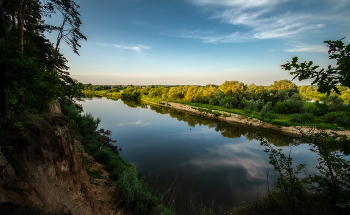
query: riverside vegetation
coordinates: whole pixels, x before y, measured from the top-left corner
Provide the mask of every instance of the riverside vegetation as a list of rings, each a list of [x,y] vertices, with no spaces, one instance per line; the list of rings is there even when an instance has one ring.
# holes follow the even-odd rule
[[[344,102],[348,95],[350,84],[348,76],[350,65],[350,45],[344,45],[341,39],[336,41],[325,41],[329,49],[329,58],[337,61],[336,67],[329,66],[328,69],[322,69],[318,70],[318,66],[314,66],[312,61],[299,63],[297,57],[281,66],[283,68],[300,80],[314,78],[313,84],[317,84],[317,87],[307,86],[298,87],[289,80],[276,81],[268,87],[252,85],[248,86],[237,81],[227,81],[220,86],[210,85],[204,86],[154,86],[138,87],[131,85],[125,87],[121,86],[93,86],[89,84],[84,86],[85,93],[90,93],[116,99],[141,99],[165,105],[164,101],[169,101],[190,104],[198,107],[197,110],[218,116],[221,114],[217,110],[234,113],[256,118],[269,123],[280,126],[305,125],[312,125],[322,130],[315,133],[311,128],[307,133],[300,129],[301,141],[310,145],[310,151],[315,152],[318,159],[314,173],[305,172],[305,164],[294,164],[291,152],[287,156],[266,141],[265,137],[260,138],[261,144],[269,155],[270,162],[279,178],[273,190],[268,187],[268,195],[257,199],[255,203],[227,212],[234,214],[348,214],[350,210],[350,164],[348,157],[350,150],[350,144],[349,137],[345,135],[339,135],[335,132],[327,133],[321,129],[328,129],[337,130],[349,128],[350,116],[350,110],[348,104]],[[308,98],[316,99],[316,102],[308,102]],[[211,214],[212,210],[208,209],[204,213]]]
[[[73,0],[21,1],[0,0],[0,47],[1,51],[0,70],[0,137],[5,136],[14,129],[25,129],[26,125],[40,119],[40,114],[47,112],[49,108],[49,103],[58,100],[63,107],[63,112],[71,118],[71,130],[76,133],[76,138],[82,140],[85,150],[90,153],[110,171],[111,178],[115,180],[121,195],[121,202],[127,210],[135,214],[172,214],[173,212],[162,204],[161,196],[148,189],[142,177],[133,166],[124,162],[116,152],[116,147],[112,145],[105,132],[97,129],[99,120],[89,115],[80,115],[81,110],[74,102],[84,95],[80,91],[91,92],[95,86],[81,84],[69,76],[67,60],[59,51],[59,45],[64,40],[77,55],[80,46],[79,41],[88,39],[80,32],[81,22],[77,4]],[[228,81],[221,85],[193,86],[150,86],[141,88],[130,85],[118,93],[119,87],[109,88],[107,93],[119,98],[137,99],[142,97],[156,102],[165,101],[190,102],[210,108],[226,108],[253,117],[258,117],[273,124],[283,126],[290,125],[315,124],[321,128],[343,129],[349,127],[350,119],[348,106],[344,103],[344,99],[348,99],[350,82],[348,74],[350,66],[349,59],[350,45],[345,46],[342,41],[327,41],[330,58],[337,61],[337,66],[319,70],[312,62],[297,63],[297,57],[283,66],[299,79],[315,78],[314,84],[318,85],[317,89],[309,86],[299,87],[287,80],[277,81],[269,87],[246,85],[237,81]],[[319,174],[315,174],[299,177],[304,165],[292,166],[292,157],[284,155],[270,145],[262,138],[262,142],[270,156],[270,160],[280,177],[275,190],[252,205],[226,213],[247,214],[349,214],[350,199],[349,182],[349,163],[344,156],[349,154],[349,142],[348,137],[335,134],[319,133],[321,134],[303,134],[304,142],[309,143],[319,158],[318,170]],[[44,20],[56,13],[62,16],[62,22],[59,26],[47,25]],[[45,38],[45,32],[57,32],[57,40],[54,44]],[[307,102],[305,95],[321,102]],[[211,214],[211,210],[203,211],[199,209],[200,214]],[[27,211],[21,214],[31,213]]]
[[[345,102],[347,97],[345,97],[350,91],[349,87],[341,87],[342,97],[333,92],[330,96],[317,92],[317,87],[313,86],[297,86],[289,80],[275,81],[271,86],[256,86],[255,84],[247,85],[237,81],[227,81],[221,85],[193,86],[149,86],[139,87],[131,85],[127,86],[93,86],[89,84],[84,85],[84,93],[97,95],[115,99],[140,99],[161,104],[167,101],[182,103],[197,107],[201,111],[214,114],[216,116],[220,115],[219,111],[238,114],[249,117],[255,118],[274,125],[281,126],[287,126],[310,125],[315,126],[321,129],[330,129],[337,130],[350,127],[350,118],[348,110],[349,104]],[[312,97],[315,101],[310,101]]]

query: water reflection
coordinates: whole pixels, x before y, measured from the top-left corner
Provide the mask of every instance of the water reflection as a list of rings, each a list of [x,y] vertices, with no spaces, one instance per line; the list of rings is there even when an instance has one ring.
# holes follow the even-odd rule
[[[144,175],[151,188],[165,194],[165,199],[173,204],[179,214],[187,214],[191,205],[203,204],[209,208],[214,203],[214,207],[219,206],[223,208],[254,200],[258,189],[261,193],[265,191],[267,175],[271,167],[268,162],[268,157],[256,138],[259,132],[263,133],[271,143],[280,146],[285,146],[296,143],[293,138],[263,129],[255,128],[238,124],[231,124],[217,120],[194,115],[169,108],[153,105],[138,101],[114,101],[103,98],[99,99],[86,100],[83,104],[84,110],[91,113],[95,116],[101,118],[101,127],[113,131],[112,138],[118,141],[118,145],[124,150],[119,154],[127,161],[135,164],[140,172]],[[314,157],[310,156],[309,152],[302,145],[297,147],[296,159],[300,159],[305,163],[311,163]],[[275,180],[275,176],[271,173],[268,178],[272,184]]]
[[[268,141],[273,144],[277,146],[287,146],[291,144],[295,145],[299,144],[296,138],[291,137],[273,132],[271,130],[255,127],[253,128],[249,126],[242,124],[236,124],[228,123],[218,120],[203,117],[191,114],[162,106],[150,105],[150,109],[160,114],[169,114],[172,118],[176,118],[177,120],[187,122],[188,126],[192,127],[205,125],[209,128],[215,128],[215,132],[220,132],[223,137],[232,138],[239,138],[242,136],[249,140],[254,140],[258,139],[258,134],[263,134]],[[145,105],[147,106],[143,101],[139,101],[138,107],[146,108]],[[138,104],[135,101],[134,105]]]

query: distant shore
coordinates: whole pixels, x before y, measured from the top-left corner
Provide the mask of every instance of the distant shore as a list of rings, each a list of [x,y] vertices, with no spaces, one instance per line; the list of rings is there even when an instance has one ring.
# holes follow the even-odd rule
[[[194,106],[183,104],[173,102],[169,102],[163,101],[162,104],[152,102],[145,100],[141,100],[143,101],[152,104],[171,108],[191,113],[191,114],[204,116],[210,118],[214,118],[230,123],[238,123],[243,124],[249,126],[260,127],[277,131],[284,134],[289,136],[300,137],[301,135],[299,129],[306,133],[311,132],[316,132],[320,130],[313,127],[303,126],[292,126],[288,127],[282,126],[276,126],[259,120],[259,119],[242,116],[242,115],[219,111],[222,115],[216,117],[212,114],[209,114],[198,111]],[[344,131],[333,131],[341,135],[345,135],[350,136],[350,130],[346,130]],[[332,130],[326,130],[327,132],[331,132]]]

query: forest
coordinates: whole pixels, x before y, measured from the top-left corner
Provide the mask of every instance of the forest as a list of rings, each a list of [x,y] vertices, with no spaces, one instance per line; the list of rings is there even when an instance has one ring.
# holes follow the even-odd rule
[[[125,86],[118,85],[114,86],[103,86],[87,84],[84,85],[84,93],[89,93],[112,98],[131,99],[140,99],[159,103],[165,101],[184,103],[213,110],[223,108],[227,111],[256,118],[275,125],[286,126],[305,124],[316,124],[320,128],[338,130],[340,126],[347,129],[350,125],[350,120],[348,110],[349,105],[347,96],[350,96],[350,89],[347,87],[339,86],[341,96],[333,92],[329,95],[317,91],[318,86],[298,86],[289,80],[279,80],[268,86],[260,86],[253,84],[247,85],[241,82],[235,81],[226,81],[220,85],[214,85],[198,86],[194,85],[178,86],[135,86],[131,85]]]

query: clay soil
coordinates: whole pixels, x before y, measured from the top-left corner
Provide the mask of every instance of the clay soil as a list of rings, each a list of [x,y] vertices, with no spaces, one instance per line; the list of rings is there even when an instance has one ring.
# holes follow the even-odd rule
[[[105,170],[103,165],[99,163],[91,156],[84,151],[83,152],[83,147],[80,141],[75,140],[75,145],[81,157],[86,169],[91,172],[99,172],[102,177],[100,178],[96,178],[90,175],[90,182],[92,185],[92,189],[95,194],[95,201],[98,201],[100,206],[100,210],[103,214],[110,215],[128,215],[123,210],[121,206],[118,207],[118,202],[120,198],[116,190],[116,185],[114,181],[109,180],[109,173]]]

